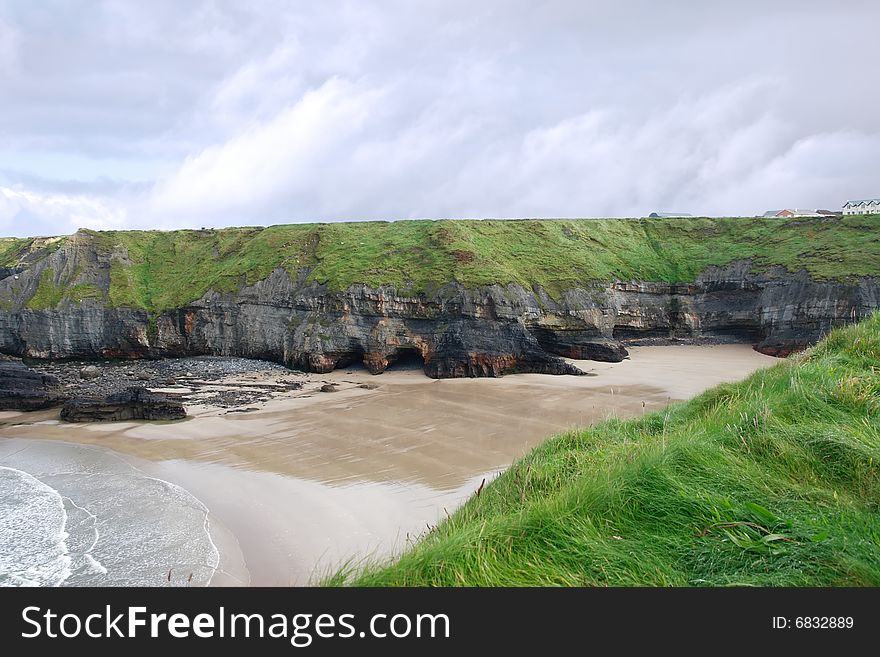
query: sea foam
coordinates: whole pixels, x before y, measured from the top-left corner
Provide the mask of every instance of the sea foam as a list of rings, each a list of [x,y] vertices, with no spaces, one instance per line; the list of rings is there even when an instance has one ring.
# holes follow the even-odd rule
[[[71,559],[66,541],[69,535],[66,530],[67,516],[62,495],[54,488],[24,471],[0,465],[0,499],[3,503],[0,507],[0,586],[60,586],[71,574]]]
[[[28,447],[0,459],[0,546],[0,585],[18,586],[168,586],[168,572],[172,573],[171,585],[208,585],[221,559],[209,532],[209,511],[196,497],[177,485],[145,474],[108,450],[47,441],[30,442]]]

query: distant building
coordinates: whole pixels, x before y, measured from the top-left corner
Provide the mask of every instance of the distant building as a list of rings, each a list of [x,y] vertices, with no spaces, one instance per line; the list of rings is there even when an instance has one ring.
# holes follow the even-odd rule
[[[677,218],[692,217],[692,215],[687,213],[673,212],[653,212],[647,216],[650,218]]]
[[[846,202],[843,207],[842,211],[844,215],[869,214],[880,214],[880,199],[865,199],[863,200],[851,200]]]
[[[785,218],[792,217],[816,217],[829,216],[826,211],[798,209],[783,209],[781,210],[772,210],[764,213],[763,217],[767,218],[776,217],[781,217]]]

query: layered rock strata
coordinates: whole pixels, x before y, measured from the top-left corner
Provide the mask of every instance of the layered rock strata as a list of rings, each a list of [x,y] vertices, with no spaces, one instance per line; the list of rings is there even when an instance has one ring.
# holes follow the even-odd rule
[[[61,398],[60,388],[57,379],[51,376],[38,373],[17,362],[0,360],[0,410],[12,410],[25,411],[40,410],[58,404]]]
[[[142,387],[132,387],[104,398],[78,398],[67,401],[61,411],[61,419],[68,422],[112,422],[136,420],[158,421],[167,420],[178,420],[187,416],[183,404],[160,394],[154,393]]]
[[[880,281],[867,277],[838,282],[812,280],[806,272],[790,272],[780,267],[758,271],[748,259],[705,270],[690,284],[671,284],[653,281],[588,281],[553,297],[537,285],[533,290],[513,284],[468,289],[453,281],[428,294],[413,294],[386,287],[354,285],[340,292],[310,280],[307,266],[293,272],[279,267],[263,280],[226,294],[211,290],[188,305],[154,314],[108,302],[111,264],[125,260],[126,253],[101,253],[85,234],[77,234],[54,253],[18,269],[0,271],[0,349],[1,353],[34,358],[127,358],[206,355],[237,356],[270,360],[316,373],[359,362],[377,375],[401,359],[420,358],[429,377],[498,376],[516,371],[575,375],[583,372],[561,358],[618,361],[626,357],[626,343],[650,340],[747,340],[763,352],[782,356],[813,343],[833,327],[859,320],[880,306]],[[62,299],[52,307],[36,308],[32,302],[44,272],[59,286],[73,282],[102,292],[103,298]]]

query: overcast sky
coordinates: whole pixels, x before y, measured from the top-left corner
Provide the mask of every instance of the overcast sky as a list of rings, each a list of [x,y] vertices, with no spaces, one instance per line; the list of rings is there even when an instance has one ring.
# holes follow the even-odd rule
[[[873,0],[824,2],[673,0],[553,1],[427,0],[261,2],[0,0],[0,235],[64,234],[82,227],[174,228],[331,220],[466,217],[641,216],[655,210],[710,214],[753,214],[780,207],[839,208],[847,198],[880,197],[880,92],[879,3]]]

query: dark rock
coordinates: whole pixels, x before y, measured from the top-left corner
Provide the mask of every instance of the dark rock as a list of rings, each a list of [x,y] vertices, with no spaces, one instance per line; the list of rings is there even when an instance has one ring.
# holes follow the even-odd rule
[[[592,334],[589,328],[558,328],[536,327],[531,330],[541,346],[549,352],[577,360],[591,360],[605,362],[619,362],[629,356],[626,349],[619,341]]]
[[[320,391],[323,392],[336,392],[338,391],[336,385],[337,384],[325,384],[321,386]]]
[[[0,361],[0,410],[12,410],[27,411],[45,409],[61,402],[62,396],[58,380],[54,377],[38,373],[16,361]]]
[[[143,387],[131,387],[124,391],[112,394],[102,399],[89,399],[79,398],[68,401],[61,410],[61,419],[68,422],[108,422],[134,420],[176,420],[184,418],[186,414],[183,404],[166,396],[151,392]]]
[[[26,270],[22,267],[10,268],[4,267],[0,267],[0,280],[10,277],[14,280],[18,280],[21,273]]]
[[[755,345],[754,349],[760,353],[780,358],[784,358],[790,355],[804,350],[811,345],[805,340],[794,337],[785,338],[775,337],[772,339],[765,340]]]
[[[94,365],[91,365],[84,367],[80,370],[79,375],[81,379],[87,379],[85,380],[94,379],[100,377],[102,373],[100,368]]]

